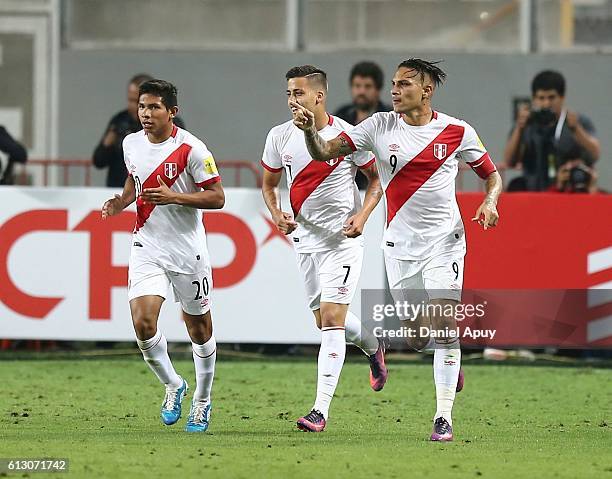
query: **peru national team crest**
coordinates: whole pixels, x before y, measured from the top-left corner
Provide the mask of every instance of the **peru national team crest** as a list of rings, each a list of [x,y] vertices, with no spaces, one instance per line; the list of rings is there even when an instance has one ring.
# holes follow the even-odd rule
[[[437,143],[433,145],[433,153],[435,158],[439,160],[442,160],[446,158],[447,152],[447,144],[439,144]]]
[[[173,179],[177,174],[177,164],[175,163],[165,163],[164,166],[164,172],[166,177],[170,179]]]

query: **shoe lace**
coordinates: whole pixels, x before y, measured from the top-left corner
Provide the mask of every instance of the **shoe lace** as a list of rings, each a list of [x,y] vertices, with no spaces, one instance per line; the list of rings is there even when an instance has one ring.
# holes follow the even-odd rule
[[[206,409],[208,404],[206,403],[202,403],[198,402],[193,404],[190,415],[190,419],[195,422],[203,422],[204,420]]]
[[[449,432],[450,430],[450,424],[442,417],[440,417],[435,420],[435,428],[437,432],[441,434],[445,434]]]
[[[311,422],[320,422],[323,418],[323,416],[321,412],[317,410],[313,409],[309,414],[305,416],[305,419]]]
[[[178,396],[178,390],[167,390],[166,393],[164,404],[164,409],[171,410],[175,408]]]

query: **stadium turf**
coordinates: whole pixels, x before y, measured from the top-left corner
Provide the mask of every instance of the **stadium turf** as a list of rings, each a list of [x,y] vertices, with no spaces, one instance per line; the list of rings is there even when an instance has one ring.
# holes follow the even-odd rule
[[[295,420],[311,408],[316,380],[316,361],[259,360],[241,361],[220,359],[214,390],[212,425],[208,434],[190,435],[183,431],[191,395],[186,400],[183,418],[173,427],[162,426],[158,417],[163,391],[141,359],[115,360],[0,361],[1,392],[0,399],[0,457],[65,457],[70,459],[70,473],[55,477],[203,477],[207,478],[334,477],[438,477],[560,477],[612,477],[612,370],[583,367],[551,367],[466,364],[466,386],[455,405],[455,443],[442,444],[428,442],[435,405],[431,366],[425,363],[390,363],[390,378],[383,392],[375,393],[369,389],[367,363],[356,361],[346,363],[325,433],[302,433],[295,428]],[[184,360],[175,362],[178,372],[185,375],[193,389],[193,363]]]

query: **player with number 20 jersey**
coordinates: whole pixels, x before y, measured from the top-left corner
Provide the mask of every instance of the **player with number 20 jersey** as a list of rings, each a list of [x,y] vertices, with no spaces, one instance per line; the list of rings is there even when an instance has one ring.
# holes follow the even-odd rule
[[[211,393],[216,357],[216,342],[213,334],[210,307],[210,297],[213,285],[201,210],[223,208],[225,198],[213,157],[204,144],[190,133],[175,126],[173,120],[178,111],[176,89],[171,83],[161,80],[151,80],[140,85],[138,111],[143,131],[128,135],[123,142],[124,161],[129,174],[122,193],[107,201],[102,210],[103,219],[121,213],[125,207],[135,201],[137,213],[129,264],[128,296],[137,342],[145,360],[166,390],[160,415],[163,425],[173,425],[180,419],[183,401],[188,389],[187,382],[175,371],[167,351],[167,341],[157,326],[160,309],[171,285],[175,300],[181,304],[182,316],[191,340],[196,376],[196,386],[185,431],[202,433],[208,429],[211,415]]]

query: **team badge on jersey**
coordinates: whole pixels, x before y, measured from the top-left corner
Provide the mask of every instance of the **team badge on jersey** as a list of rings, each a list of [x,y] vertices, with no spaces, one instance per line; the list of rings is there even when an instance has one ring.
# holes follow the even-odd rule
[[[433,151],[434,157],[438,159],[438,160],[442,160],[446,158],[447,152],[447,144],[440,144],[436,143],[433,147]]]
[[[215,162],[214,158],[210,155],[209,157],[203,160],[204,166],[205,171],[210,175],[218,174],[218,171]]]
[[[326,162],[328,165],[333,167],[341,161],[345,159],[343,158],[345,157],[341,156],[340,157],[328,160]]]
[[[177,164],[175,163],[165,163],[164,166],[164,170],[165,176],[169,179],[173,179],[177,174]]]

